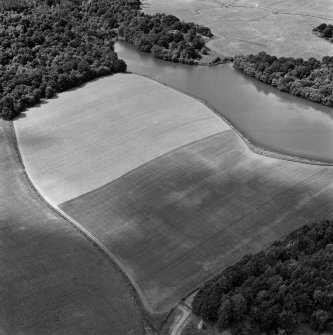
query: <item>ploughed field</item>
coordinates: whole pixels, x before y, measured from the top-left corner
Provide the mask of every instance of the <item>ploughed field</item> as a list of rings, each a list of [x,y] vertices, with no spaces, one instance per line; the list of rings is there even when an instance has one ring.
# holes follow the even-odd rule
[[[60,205],[62,209],[96,236],[122,263],[140,288],[154,310],[163,311],[170,309],[175,303],[222,268],[238,260],[242,255],[260,250],[269,245],[276,239],[304,224],[333,211],[333,169],[275,160],[250,153],[238,135],[230,130],[187,145],[152,161],[122,177],[96,190]]]
[[[333,2],[328,0],[309,1],[287,0],[181,0],[145,0],[143,8],[146,13],[153,14],[158,12],[175,15],[185,21],[190,21],[210,27],[216,38],[207,44],[210,48],[225,55],[245,54],[256,53],[262,51],[279,56],[308,58],[313,57],[320,59],[324,56],[332,54],[332,45],[328,42],[319,38],[312,33],[312,29],[323,22],[332,23],[333,19]]]
[[[180,146],[230,128],[216,116],[211,113],[199,102],[174,90],[140,76],[129,74],[116,74],[87,84],[75,90],[64,92],[54,99],[49,100],[41,106],[30,109],[26,116],[15,121],[15,126],[22,155],[30,176],[38,188],[48,200],[57,205],[105,184],[144,163]]]
[[[134,304],[128,286],[121,275],[95,247],[65,220],[58,216],[39,199],[28,184],[14,147],[15,139],[8,122],[0,121],[0,272],[0,333],[32,335],[41,334],[110,334],[144,334],[140,313]]]
[[[15,121],[19,145],[28,174],[43,196],[78,222],[99,240],[114,256],[134,283],[150,311],[157,313],[167,312],[183,297],[225,267],[238,260],[244,254],[260,250],[287,233],[305,223],[333,214],[333,168],[309,165],[270,158],[254,154],[233,130],[201,103],[162,85],[136,75],[124,74],[102,79],[89,84],[79,90],[63,93],[46,104],[28,111],[26,117]]]

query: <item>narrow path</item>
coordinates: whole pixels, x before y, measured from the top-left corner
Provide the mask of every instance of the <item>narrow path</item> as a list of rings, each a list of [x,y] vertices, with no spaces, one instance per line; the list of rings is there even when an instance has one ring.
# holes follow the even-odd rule
[[[155,313],[146,299],[139,287],[136,285],[135,281],[131,280],[127,273],[126,269],[123,266],[114,255],[112,255],[108,249],[94,236],[87,230],[58,207],[52,203],[53,202],[43,196],[42,192],[38,188],[32,181],[28,174],[23,162],[18,144],[15,133],[15,126],[11,122],[12,135],[15,139],[15,148],[21,164],[24,171],[25,176],[29,185],[33,191],[41,201],[45,205],[59,216],[66,220],[69,223],[82,233],[83,236],[85,237],[107,257],[109,258],[122,274],[126,280],[135,290],[139,296],[141,301],[146,309],[151,313]]]
[[[321,19],[328,21],[333,21],[333,19],[331,18],[326,17],[322,16],[314,15],[309,14],[300,12],[294,12],[288,11],[290,12],[281,11],[278,9],[273,9],[266,7],[258,5],[260,4],[252,5],[238,5],[238,0],[227,0],[225,1],[217,1],[217,4],[222,8],[243,8],[254,9],[258,9],[269,12],[275,14],[298,16],[311,17]],[[242,21],[253,21],[251,20],[239,20]],[[259,20],[263,18],[258,18],[260,19],[256,19],[254,20]]]
[[[191,311],[189,307],[182,305],[178,305],[178,309],[182,312],[182,316],[180,317],[178,321],[175,322],[170,331],[170,335],[179,335],[183,332],[182,331],[186,325],[189,317],[191,313]]]
[[[333,21],[333,19],[331,18],[320,16],[303,13],[291,12],[287,12],[281,11],[277,9],[272,9],[258,5],[259,6],[243,5],[229,5],[226,7],[239,8],[259,9],[270,12],[274,14],[278,14],[296,16],[311,17],[321,19],[328,21]]]
[[[7,145],[13,157],[14,158],[8,158],[9,164],[12,159],[16,164],[11,168],[12,173],[10,174],[20,176],[15,178],[22,179],[22,185],[15,186],[15,179],[11,181],[9,191],[13,190],[20,195],[12,206],[9,199],[4,207],[0,209],[4,209],[3,215],[10,217],[11,226],[15,227],[22,223],[24,229],[30,229],[30,222],[33,222],[34,229],[38,228],[36,231],[48,229],[49,221],[52,220],[52,229],[49,229],[48,234],[51,234],[51,231],[56,231],[59,237],[67,232],[68,235],[74,235],[81,239],[83,236],[97,248],[105,257],[101,257],[97,255],[100,259],[95,263],[100,270],[93,269],[91,275],[108,271],[118,276],[118,280],[111,275],[105,277],[104,281],[109,281],[109,285],[116,287],[120,285],[126,286],[128,291],[129,299],[138,313],[138,318],[148,325],[149,322],[146,316],[145,307],[140,298],[139,292],[137,294],[136,288],[119,265],[107,251],[99,241],[68,217],[45,200],[32,183],[28,176],[24,167],[16,139],[14,127],[12,122],[0,122],[1,132],[5,140],[2,144],[3,146]],[[52,304],[53,308],[57,308],[57,302],[49,298],[50,292],[43,292],[36,286],[34,289],[38,291],[35,295],[31,295],[26,303],[28,305],[35,301],[35,306],[36,310],[31,310],[29,315],[32,320],[28,321],[31,323],[35,321],[34,318],[38,319],[39,315],[38,308],[38,302],[43,299],[47,299],[48,303]],[[50,259],[50,266],[52,270],[56,263],[59,267],[63,262],[60,255],[67,250],[64,244],[63,237],[59,244],[60,251],[52,250],[56,247],[52,247],[52,240],[50,242],[51,246],[47,245],[40,250],[39,253],[43,259],[49,257],[54,253],[55,263],[52,267],[52,259]],[[101,314],[103,310],[102,307],[105,303],[103,298],[113,294],[115,303],[117,304],[116,292],[111,292],[107,291],[102,294],[98,294],[103,288],[92,289],[86,281],[83,286],[81,283],[82,288],[87,293],[75,299],[84,299],[85,295],[88,296],[92,293],[96,294],[101,297],[98,303]],[[69,297],[73,295],[81,294],[81,289],[76,288],[73,290],[67,282],[66,287],[61,285],[61,281],[68,281],[66,272],[57,279],[55,281],[56,288],[62,291],[56,294],[61,300],[61,295],[66,294],[68,295],[67,300],[71,301]],[[16,271],[30,271],[28,263],[33,262],[35,267],[33,276],[37,278],[40,277],[40,281],[44,281],[43,273],[45,272],[48,267],[44,267],[42,272],[40,274],[36,269],[44,264],[42,260],[40,265],[38,258],[33,255],[32,259],[29,262],[25,261],[24,266],[17,267],[11,276],[15,276]],[[81,266],[78,262],[79,255],[74,255],[67,251],[67,262],[74,262],[70,269],[69,276],[76,275],[80,278],[80,272],[76,269]],[[20,321],[15,327],[20,327],[24,319],[26,311],[21,311],[23,307],[22,306],[14,313],[19,315]],[[19,211],[25,211],[27,217],[22,222],[20,221],[16,222],[14,216],[10,214],[10,210],[15,210],[14,214],[18,216],[17,220],[22,220]],[[66,328],[73,329],[73,325],[71,322],[71,314],[66,321]],[[146,334],[151,326],[145,327],[143,324],[139,334]],[[108,314],[116,311],[117,307],[110,304],[108,306]],[[109,324],[108,329],[112,329],[116,332],[120,330],[116,328],[115,320],[111,320],[109,315],[109,323],[113,323],[115,327],[114,330]],[[36,246],[45,242],[39,239],[37,234],[34,239]],[[84,332],[84,324],[80,322],[82,328],[80,332],[74,332],[71,330],[71,334],[78,334]],[[22,274],[14,285],[20,285],[21,280],[24,280],[24,276]],[[109,259],[106,263],[108,269],[104,270],[103,263],[103,259]],[[92,257],[90,248],[86,248],[84,252],[88,253],[90,258]],[[94,303],[92,298],[88,298],[91,302],[90,306],[94,309]],[[21,203],[20,208],[13,209],[11,208],[19,205],[16,202]],[[30,253],[32,248],[30,244],[26,252]],[[38,331],[36,327],[29,330],[26,334],[30,334],[30,330]],[[8,270],[7,267],[2,268],[5,275]],[[74,233],[75,230],[68,228],[72,226],[80,233]],[[3,311],[6,311],[6,301],[4,301]],[[44,328],[45,330],[49,326],[45,320]],[[124,284],[117,284],[117,280],[124,281]],[[24,296],[18,295],[20,300],[24,301]],[[13,291],[12,293],[8,292],[11,296],[18,293]],[[6,315],[0,314],[0,321]],[[47,236],[43,240],[49,240],[52,238]],[[27,212],[27,207],[30,211],[30,206],[33,213]],[[95,317],[97,323],[98,317],[105,317],[102,315]],[[98,329],[93,327],[98,335],[99,334]],[[71,225],[64,225],[63,220]],[[65,272],[67,270],[59,270],[59,273]],[[15,304],[15,300],[14,298],[11,309]],[[6,157],[2,157],[3,161],[6,162]],[[92,268],[96,265],[87,264]],[[98,285],[98,282],[94,282],[93,285]],[[51,318],[51,315],[46,314],[47,317]],[[3,244],[6,246],[10,241]],[[4,277],[4,286],[5,284],[6,277]],[[78,284],[83,280],[79,279]],[[86,275],[84,275],[85,280],[87,280]],[[123,299],[127,299],[124,294]],[[89,317],[85,322],[89,322]],[[6,191],[6,182],[4,188]],[[4,296],[1,292],[1,298]],[[43,248],[47,248],[46,252]],[[89,272],[89,268],[85,271]],[[74,302],[72,306],[76,306]],[[4,248],[4,252],[7,250]],[[53,285],[51,283],[47,285]],[[118,303],[118,309],[120,306]],[[10,318],[6,322],[8,323]],[[20,172],[15,172],[17,170]]]

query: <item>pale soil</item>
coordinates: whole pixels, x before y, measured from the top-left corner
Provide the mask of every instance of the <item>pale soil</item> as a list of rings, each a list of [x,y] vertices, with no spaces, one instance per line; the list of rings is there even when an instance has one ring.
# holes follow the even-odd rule
[[[118,74],[89,83],[78,89],[62,93],[58,97],[27,111],[26,116],[14,121],[19,145],[28,174],[46,199],[55,205],[66,201],[97,188],[117,178],[135,168],[155,158],[181,146],[213,134],[230,129],[230,127],[212,113],[202,104],[196,100],[148,79],[132,74]]]
[[[15,138],[7,122],[0,121],[0,293],[0,334],[13,335],[89,335],[93,334],[100,335],[110,334],[129,335],[144,334],[141,315],[132,298],[133,293],[120,273],[94,246],[66,221],[57,215],[41,201],[28,183],[15,149]]]
[[[248,54],[262,51],[279,56],[287,56],[307,58],[314,57],[320,59],[324,56],[333,54],[333,47],[331,43],[319,38],[312,33],[313,28],[323,22],[332,23],[333,19],[333,2],[329,0],[309,1],[287,0],[188,0],[145,0],[143,10],[147,13],[153,14],[159,12],[175,15],[185,21],[190,21],[210,27],[216,38],[207,44],[210,48],[224,55],[231,56],[238,54]]]
[[[61,209],[80,223],[106,246],[126,268],[128,274],[141,290],[155,312],[166,312],[206,280],[227,266],[233,264],[245,254],[262,250],[276,240],[300,226],[333,214],[333,167],[322,167],[275,159],[258,155],[250,151],[242,140],[232,129],[181,147],[138,168],[107,185],[60,205]]]

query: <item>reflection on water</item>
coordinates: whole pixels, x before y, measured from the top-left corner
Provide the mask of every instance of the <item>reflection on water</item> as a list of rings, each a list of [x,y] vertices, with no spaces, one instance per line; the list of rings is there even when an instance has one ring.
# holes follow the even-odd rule
[[[153,58],[150,54],[139,52],[129,44],[119,41],[116,45],[116,53],[128,63],[128,71],[144,75],[194,96],[204,100],[219,113],[231,122],[235,127],[255,144],[290,155],[294,155],[319,160],[333,162],[333,109],[301,99],[279,91],[265,84],[244,75],[228,64],[212,67],[192,66],[167,62]]]

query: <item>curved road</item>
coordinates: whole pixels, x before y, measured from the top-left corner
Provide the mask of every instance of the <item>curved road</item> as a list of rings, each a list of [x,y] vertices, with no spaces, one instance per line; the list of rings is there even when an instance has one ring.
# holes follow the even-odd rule
[[[186,306],[182,305],[178,305],[178,309],[180,309],[182,313],[182,316],[175,322],[170,331],[170,335],[181,335],[182,331],[186,325],[188,319],[191,313],[191,310]]]

